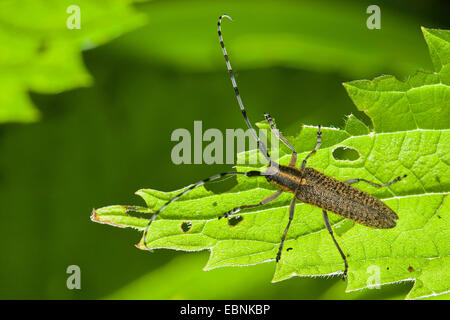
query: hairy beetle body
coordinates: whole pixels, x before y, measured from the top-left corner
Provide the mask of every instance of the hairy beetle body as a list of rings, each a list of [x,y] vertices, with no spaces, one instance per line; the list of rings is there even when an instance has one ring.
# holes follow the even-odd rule
[[[279,165],[278,167],[274,166],[269,167],[266,173],[266,178],[270,183],[287,192],[293,193],[298,200],[337,214],[369,227],[380,229],[386,229],[395,227],[398,217],[396,213],[379,199],[363,191],[353,187],[347,183],[337,180],[309,167],[302,169]]]

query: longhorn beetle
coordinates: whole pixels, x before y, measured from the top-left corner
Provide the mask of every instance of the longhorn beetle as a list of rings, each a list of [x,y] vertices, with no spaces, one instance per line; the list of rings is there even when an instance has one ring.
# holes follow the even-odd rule
[[[242,205],[224,213],[217,218],[226,218],[243,210],[264,205],[276,199],[284,192],[288,192],[294,195],[290,202],[288,223],[282,235],[276,258],[276,263],[280,260],[285,240],[294,215],[296,200],[321,208],[324,223],[344,262],[345,268],[343,274],[344,281],[348,271],[348,265],[346,256],[335,239],[328,217],[327,210],[366,226],[379,229],[387,229],[395,227],[398,217],[396,213],[376,197],[353,187],[350,185],[359,182],[364,182],[378,188],[390,186],[407,176],[398,177],[389,183],[379,184],[363,179],[352,179],[342,182],[326,175],[312,168],[306,167],[307,161],[320,148],[322,134],[320,125],[318,126],[316,147],[304,158],[299,168],[297,168],[297,153],[294,147],[286,140],[275,126],[270,114],[264,114],[274,135],[293,151],[288,166],[278,164],[270,158],[267,148],[257,135],[255,130],[248,118],[241,98],[223,40],[221,29],[221,23],[223,18],[233,19],[227,15],[220,15],[218,22],[218,33],[220,43],[238,103],[245,121],[258,145],[258,149],[268,161],[269,165],[266,171],[230,172],[221,173],[202,180],[190,186],[164,204],[152,215],[144,232],[144,244],[147,249],[147,235],[150,225],[164,208],[192,190],[208,182],[230,175],[243,175],[247,177],[255,177],[264,176],[267,181],[281,189],[256,204]]]

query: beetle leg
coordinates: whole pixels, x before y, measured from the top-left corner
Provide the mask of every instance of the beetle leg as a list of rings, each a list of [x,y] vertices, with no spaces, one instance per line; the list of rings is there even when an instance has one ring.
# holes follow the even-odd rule
[[[380,188],[389,186],[404,179],[407,175],[403,175],[405,176],[400,176],[388,183],[383,184],[379,184],[369,181],[365,179],[361,179],[359,178],[346,180],[345,183],[351,184],[359,182],[364,182],[369,184],[375,187]]]
[[[333,231],[330,224],[327,213],[324,209],[322,212],[322,213],[325,225],[333,240],[336,246],[339,251],[341,256],[344,261],[345,267],[343,276],[343,280],[344,282],[348,272],[348,265],[347,261],[346,256],[338,244],[334,236]]]
[[[289,148],[291,149],[293,153],[292,153],[289,165],[291,167],[295,167],[297,162],[297,152],[293,146],[288,142],[286,138],[284,138],[280,131],[276,128],[270,115],[268,114],[264,114],[265,117],[269,124],[271,128],[271,130],[277,137],[280,140]]]
[[[322,131],[321,133],[321,127],[319,124],[318,128],[317,137],[317,141],[315,149],[308,154],[302,162],[301,166],[301,170],[303,170],[306,166],[307,161],[309,157],[316,153],[319,148],[320,148],[322,138],[321,140]]]
[[[278,262],[280,260],[283,247],[287,233],[289,229],[291,223],[293,219],[295,209],[296,197],[294,196],[291,201],[290,203],[289,214],[289,220],[287,225],[282,236],[281,241],[278,252],[276,258],[276,262]]]
[[[252,208],[264,205],[274,200],[280,196],[283,192],[284,191],[280,190],[272,194],[258,203],[259,204],[246,205],[240,206],[228,211],[217,218],[219,219],[226,218],[231,215],[235,214],[239,212],[243,209]]]

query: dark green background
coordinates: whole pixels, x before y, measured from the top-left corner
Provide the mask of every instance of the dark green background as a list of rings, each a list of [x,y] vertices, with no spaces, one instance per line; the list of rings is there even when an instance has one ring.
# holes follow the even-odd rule
[[[233,43],[234,37],[259,29],[269,33],[262,24],[265,18],[252,13],[260,11],[258,2],[219,2],[203,7],[200,2],[165,2],[166,10],[159,10],[160,0],[136,5],[139,10],[148,14],[149,24],[100,47],[83,52],[83,60],[96,81],[92,87],[74,90],[56,95],[29,94],[42,114],[41,121],[31,124],[9,124],[0,126],[0,174],[1,234],[0,298],[54,299],[141,298],[233,298],[238,299],[403,298],[413,283],[408,283],[347,295],[339,278],[321,279],[292,279],[276,284],[269,283],[275,267],[274,262],[259,266],[232,268],[203,272],[200,268],[206,263],[207,254],[160,250],[149,253],[134,248],[141,235],[134,230],[120,229],[94,223],[89,220],[92,209],[114,204],[144,204],[133,192],[144,187],[170,191],[231,167],[226,165],[173,165],[169,154],[175,143],[170,141],[171,132],[178,128],[193,129],[193,120],[203,120],[203,128],[245,128],[235,100],[216,35],[216,20],[220,13],[230,13],[236,22],[224,24],[224,36],[251,121],[260,121],[264,112],[271,113],[282,130],[293,133],[302,124],[343,126],[344,115],[357,112],[340,83],[390,73],[403,79],[417,69],[432,69],[419,26],[447,28],[445,1],[348,1],[342,4],[361,15],[355,15],[355,21],[342,21],[347,25],[346,34],[340,32],[338,8],[335,27],[323,23],[326,13],[317,9],[307,22],[316,34],[358,47],[358,39],[372,37],[378,52],[394,52],[408,61],[400,68],[397,60],[386,59],[365,68],[351,68],[353,61],[331,68],[303,59],[296,65],[271,61],[254,66],[239,58]],[[149,272],[155,276],[175,257],[178,267],[161,273],[168,281],[153,288],[150,278],[143,292],[119,290]],[[197,36],[216,49],[210,59],[189,61],[196,48],[188,47]],[[382,10],[382,30],[367,30],[365,7],[377,3]],[[66,289],[66,267],[73,264],[81,266],[82,290]],[[277,31],[300,33],[295,19],[283,19],[274,15],[270,24],[278,26]],[[390,19],[403,20],[410,29],[383,28],[393,23]],[[226,286],[226,277],[239,279],[232,289]],[[196,259],[194,268],[185,268],[184,259]],[[272,2],[276,12],[283,12],[285,6]],[[189,12],[199,12],[198,19],[189,19]],[[194,291],[194,287],[207,288],[207,291]],[[185,47],[190,48],[187,53],[179,50]],[[156,292],[164,287],[167,293]]]

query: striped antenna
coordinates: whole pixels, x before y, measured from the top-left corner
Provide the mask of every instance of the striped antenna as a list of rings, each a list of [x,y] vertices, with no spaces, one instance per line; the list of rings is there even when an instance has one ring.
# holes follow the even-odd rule
[[[186,189],[172,198],[160,207],[152,216],[149,220],[148,224],[144,230],[143,237],[144,241],[144,245],[148,250],[147,241],[147,237],[148,231],[152,223],[156,218],[162,210],[163,210],[171,203],[177,200],[182,196],[188,193],[194,189],[203,185],[208,182],[219,179],[226,176],[235,175],[241,175],[245,176],[250,177],[264,176],[264,173],[257,171],[250,171],[246,172],[226,172],[215,175],[200,181],[196,183],[191,185]]]
[[[251,132],[254,138],[257,142],[259,150],[269,162],[270,165],[272,165],[272,161],[268,153],[267,148],[257,135],[255,130],[251,124],[248,118],[241,98],[239,92],[233,72],[228,56],[223,40],[221,29],[221,24],[222,18],[226,17],[232,21],[232,18],[229,16],[224,14],[219,17],[218,24],[218,32],[220,43],[226,63],[230,76],[231,80],[236,96],[238,102],[242,113],[247,125]]]

